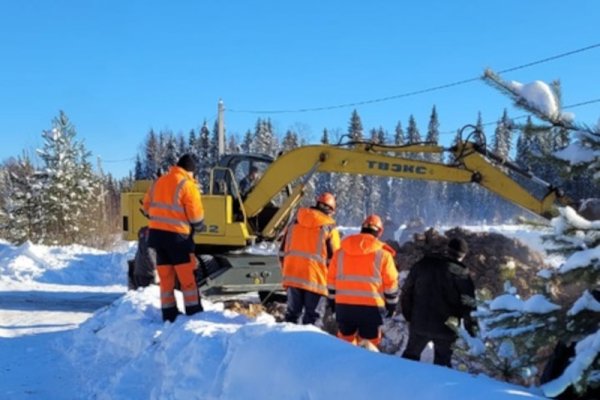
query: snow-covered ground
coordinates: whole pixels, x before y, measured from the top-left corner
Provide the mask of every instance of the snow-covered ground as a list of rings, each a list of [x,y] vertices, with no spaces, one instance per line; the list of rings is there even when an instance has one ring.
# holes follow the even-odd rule
[[[158,287],[151,287],[137,291],[126,292],[126,261],[135,251],[134,245],[125,243],[111,253],[78,246],[52,247],[27,244],[16,247],[0,241],[0,398],[19,399],[330,399],[400,398],[429,399],[488,399],[540,398],[541,392],[534,388],[523,388],[496,381],[484,376],[475,376],[425,363],[419,363],[351,346],[313,327],[276,323],[272,316],[263,314],[254,320],[225,309],[223,303],[202,299],[206,311],[191,317],[182,316],[173,324],[161,322]],[[474,230],[492,230],[518,238],[537,250],[542,248],[539,233],[513,226],[469,227]]]

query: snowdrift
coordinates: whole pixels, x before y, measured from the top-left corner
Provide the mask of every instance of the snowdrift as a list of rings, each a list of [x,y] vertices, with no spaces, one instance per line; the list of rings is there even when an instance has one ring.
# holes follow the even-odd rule
[[[126,295],[98,312],[77,330],[66,336],[57,343],[78,372],[84,397],[107,399],[333,399],[400,398],[405,394],[415,399],[495,399],[539,398],[532,392],[482,376],[473,376],[446,368],[405,360],[396,356],[374,353],[350,345],[313,327],[276,323],[270,315],[264,314],[254,320],[224,309],[223,305],[204,300],[205,312],[191,317],[181,316],[172,324],[162,324],[158,300],[158,287],[149,287]]]

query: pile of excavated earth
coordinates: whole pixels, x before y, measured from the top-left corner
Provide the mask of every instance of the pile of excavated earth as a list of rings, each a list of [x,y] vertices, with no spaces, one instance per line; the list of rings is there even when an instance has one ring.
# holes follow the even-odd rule
[[[499,233],[487,232],[473,232],[459,228],[454,228],[443,233],[430,229],[420,234],[413,234],[413,240],[399,246],[392,244],[397,251],[396,264],[400,272],[406,271],[426,253],[443,253],[450,238],[462,238],[468,243],[469,252],[463,262],[468,266],[476,287],[480,295],[486,298],[494,297],[502,293],[505,281],[510,280],[517,291],[522,297],[529,297],[536,288],[532,286],[540,282],[536,275],[539,271],[548,267],[545,263],[542,255],[516,239],[507,237]]]
[[[427,252],[443,252],[450,238],[462,238],[469,244],[469,253],[463,262],[468,265],[480,298],[492,298],[502,293],[505,280],[510,280],[521,296],[527,298],[535,291],[534,284],[539,281],[536,275],[541,269],[547,268],[542,255],[516,239],[510,238],[498,233],[486,232],[471,232],[457,227],[443,233],[430,229],[424,232],[414,234],[412,240],[400,245],[395,242],[388,242],[398,252],[395,259],[400,275],[401,286],[411,266]],[[282,321],[285,313],[285,305],[281,300],[281,296],[277,296],[275,301],[268,301],[264,304],[257,304],[250,301],[232,300],[225,303],[225,307],[252,317],[263,311],[273,315],[277,321]],[[398,353],[404,345],[406,327],[401,316],[397,316],[395,321],[386,321],[383,330],[387,338],[382,343],[382,350],[388,353]],[[329,311],[325,316],[323,330],[335,334],[337,327]]]

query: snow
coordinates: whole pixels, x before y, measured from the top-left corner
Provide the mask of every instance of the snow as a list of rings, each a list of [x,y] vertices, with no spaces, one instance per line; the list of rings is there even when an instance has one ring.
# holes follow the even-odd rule
[[[600,246],[590,249],[583,250],[572,254],[559,269],[559,273],[566,273],[576,269],[595,264],[600,269]]]
[[[511,81],[508,86],[513,90],[531,106],[542,113],[556,119],[559,115],[559,105],[555,95],[547,83],[538,80],[528,84],[523,84],[516,81]]]
[[[585,310],[588,310],[596,312],[600,312],[600,304],[588,290],[585,290],[581,297],[576,301],[568,312],[568,315],[575,315]]]
[[[521,300],[517,295],[505,294],[495,298],[490,304],[490,309],[494,311],[500,310],[517,311],[521,311],[530,313],[545,314],[560,309],[558,305],[551,303],[545,296],[538,294],[532,296],[526,301]]]
[[[560,306],[554,304],[548,300],[544,295],[537,294],[530,297],[524,304],[523,311],[530,313],[545,314],[560,309]]]
[[[173,324],[161,321],[158,287],[154,286],[138,291],[125,291],[126,261],[136,249],[128,243],[108,252],[79,246],[39,246],[28,243],[21,246],[0,242],[0,369],[3,375],[0,381],[0,398],[21,399],[73,399],[86,398],[109,399],[310,399],[356,399],[390,397],[399,398],[409,390],[412,399],[487,399],[542,398],[540,389],[526,388],[429,364],[405,360],[398,356],[371,352],[348,344],[311,326],[301,326],[275,322],[272,316],[263,313],[254,320],[225,309],[222,302],[203,298],[204,312],[191,317],[181,316]]]
[[[523,301],[516,296],[507,294],[496,297],[490,304],[490,309],[494,311],[501,310],[518,311],[522,311],[524,307]]]
[[[580,142],[573,142],[563,149],[557,151],[553,153],[556,157],[568,162],[572,165],[576,165],[590,162],[600,156],[599,151],[595,151],[590,148],[582,147]]]
[[[554,397],[561,393],[572,383],[576,383],[581,379],[583,371],[590,366],[600,351],[600,330],[578,342],[575,348],[575,358],[560,377],[542,386],[542,389],[547,396]]]

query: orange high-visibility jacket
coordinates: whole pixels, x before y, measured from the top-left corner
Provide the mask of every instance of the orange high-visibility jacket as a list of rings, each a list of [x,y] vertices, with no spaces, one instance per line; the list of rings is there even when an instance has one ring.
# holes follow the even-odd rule
[[[283,287],[295,287],[326,296],[327,292],[327,266],[330,258],[340,245],[340,237],[333,218],[316,209],[302,208],[298,211],[296,219],[289,227],[282,244],[283,272]]]
[[[396,304],[398,300],[398,274],[393,257],[395,253],[393,249],[370,234],[360,234],[350,236],[344,239],[339,250],[335,252],[330,264],[328,274],[328,282],[329,298],[334,299],[336,304],[361,305],[383,307],[387,304]]]
[[[149,219],[149,228],[184,234],[190,234],[190,225],[201,223],[204,217],[204,212],[199,189],[195,180],[183,169],[173,165],[167,173],[156,180],[145,195],[143,203],[143,208]]]

